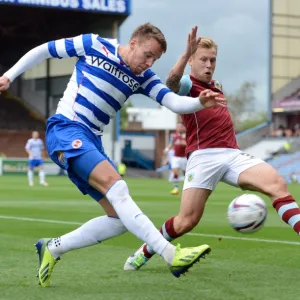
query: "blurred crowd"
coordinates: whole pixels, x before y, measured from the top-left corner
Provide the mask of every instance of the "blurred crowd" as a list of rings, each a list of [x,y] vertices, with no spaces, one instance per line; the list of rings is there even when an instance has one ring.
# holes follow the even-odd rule
[[[295,137],[300,136],[300,124],[296,124],[292,127],[294,128],[287,128],[282,125],[279,126],[278,129],[273,130],[271,134],[271,136],[276,137]]]

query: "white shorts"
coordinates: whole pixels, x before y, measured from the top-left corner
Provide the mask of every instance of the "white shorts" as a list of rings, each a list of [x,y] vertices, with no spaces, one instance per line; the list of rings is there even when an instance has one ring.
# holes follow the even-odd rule
[[[264,162],[263,160],[254,157],[238,149],[220,148],[213,148],[209,149],[203,149],[194,151],[190,156],[187,163],[185,180],[184,183],[183,190],[190,188],[202,188],[212,190],[214,190],[218,182],[222,181],[231,185],[238,187],[238,177],[242,172],[251,167]]]
[[[181,157],[173,156],[172,158],[171,165],[172,169],[181,169],[181,170],[185,171],[187,163],[187,161],[186,157]]]

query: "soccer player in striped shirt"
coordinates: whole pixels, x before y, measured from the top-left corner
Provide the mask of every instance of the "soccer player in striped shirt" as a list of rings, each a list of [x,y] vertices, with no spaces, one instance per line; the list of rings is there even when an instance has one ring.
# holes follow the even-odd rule
[[[134,31],[128,44],[123,46],[113,39],[106,39],[94,34],[85,34],[71,38],[57,40],[40,45],[27,53],[9,70],[0,79],[0,92],[8,89],[11,82],[22,73],[46,59],[57,58],[78,57],[74,70],[63,96],[58,104],[56,114],[48,119],[46,131],[46,146],[51,159],[58,165],[67,171],[70,179],[83,194],[88,194],[104,208],[106,215],[92,219],[74,231],[53,239],[40,239],[36,245],[40,263],[39,272],[39,283],[44,287],[50,284],[53,267],[59,260],[60,256],[68,251],[97,244],[105,240],[122,234],[128,230],[152,247],[168,264],[173,275],[178,277],[189,269],[193,264],[210,251],[210,247],[206,245],[190,248],[175,247],[165,239],[131,198],[127,185],[115,169],[113,163],[105,153],[100,137],[104,128],[120,109],[128,98],[134,94],[143,94],[176,113],[190,113],[206,107],[227,107],[226,101],[215,93],[206,91],[194,98],[178,96],[160,82],[159,78],[150,68],[153,64],[168,48],[163,32],[151,24],[147,23],[140,26]]]

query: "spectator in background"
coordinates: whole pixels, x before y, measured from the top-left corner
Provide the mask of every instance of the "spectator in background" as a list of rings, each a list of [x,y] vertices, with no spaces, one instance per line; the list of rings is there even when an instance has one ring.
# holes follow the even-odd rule
[[[298,183],[298,178],[296,174],[294,173],[292,173],[291,176],[291,182],[294,183]]]
[[[285,127],[282,125],[281,124],[278,128],[278,130],[276,132],[276,136],[279,137],[284,137],[285,135]]]
[[[297,124],[294,124],[292,131],[293,131],[293,136],[299,136],[300,129],[299,131],[300,127],[299,123],[295,123]]]

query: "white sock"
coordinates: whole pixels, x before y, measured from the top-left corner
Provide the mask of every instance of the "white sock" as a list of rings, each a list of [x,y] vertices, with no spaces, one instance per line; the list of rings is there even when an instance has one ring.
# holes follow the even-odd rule
[[[44,170],[40,170],[39,173],[40,184],[44,184],[45,182],[45,174]]]
[[[127,230],[120,220],[120,219],[112,217],[105,216],[101,216],[90,220],[75,230],[60,237],[55,238],[50,241],[48,245],[48,248],[51,254],[56,258],[60,257],[62,254],[74,249],[82,248],[94,245],[99,243],[105,240],[122,234],[126,232]]]
[[[106,197],[113,206],[119,217],[128,230],[150,246],[154,251],[160,255],[165,259],[167,263],[171,263],[173,259],[175,251],[175,247],[171,244],[165,239],[146,215],[142,213],[142,212],[133,200],[129,194],[129,191],[127,185],[124,180],[119,180],[110,188],[106,195]]]
[[[33,171],[29,169],[27,175],[28,175],[28,179],[29,185],[33,185]]]
[[[173,172],[170,172],[169,175],[168,181],[171,182],[172,182],[173,178]]]

